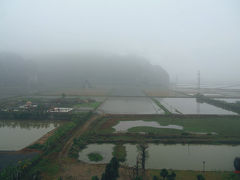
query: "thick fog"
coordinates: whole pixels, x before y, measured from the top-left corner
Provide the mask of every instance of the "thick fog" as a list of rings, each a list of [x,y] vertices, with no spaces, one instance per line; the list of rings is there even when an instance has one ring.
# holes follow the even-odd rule
[[[172,82],[176,79],[180,82],[184,82],[188,81],[195,82],[197,78],[197,71],[201,70],[201,77],[203,82],[227,82],[238,83],[240,75],[239,69],[240,65],[240,0],[201,0],[197,1],[187,0],[104,0],[39,0],[0,0],[0,52],[12,52],[20,55],[27,59],[44,54],[53,53],[72,53],[89,52],[112,53],[120,55],[134,55],[146,58],[153,64],[161,65],[169,74]]]

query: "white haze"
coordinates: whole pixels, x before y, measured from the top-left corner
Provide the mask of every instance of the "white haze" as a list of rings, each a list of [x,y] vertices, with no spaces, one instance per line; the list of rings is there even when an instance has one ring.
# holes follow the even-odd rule
[[[0,0],[0,51],[7,51],[18,53],[27,56],[34,54],[57,53],[76,53],[85,51],[102,52],[122,54],[132,54],[144,57],[148,59],[154,64],[158,64],[168,71],[173,82],[177,75],[179,83],[189,81],[195,82],[197,78],[197,70],[201,71],[203,81],[210,82],[228,81],[238,83],[240,75],[240,0],[234,0],[130,0],[23,0]]]

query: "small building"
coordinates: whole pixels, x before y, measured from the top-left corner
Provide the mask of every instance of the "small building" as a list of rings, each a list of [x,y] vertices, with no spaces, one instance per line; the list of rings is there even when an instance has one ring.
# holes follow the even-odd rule
[[[47,111],[50,112],[56,112],[65,113],[69,112],[73,110],[73,108],[64,108],[60,107],[57,107],[53,108]]]

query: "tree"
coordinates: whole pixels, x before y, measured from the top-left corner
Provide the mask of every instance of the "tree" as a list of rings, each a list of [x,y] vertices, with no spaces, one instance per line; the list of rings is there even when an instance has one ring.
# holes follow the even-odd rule
[[[163,180],[165,180],[165,179],[168,175],[168,171],[166,169],[162,169],[160,173],[160,176],[164,177],[163,178]]]
[[[62,97],[63,99],[67,96],[66,95],[65,93],[62,93]]]
[[[91,180],[98,180],[100,179],[96,176],[92,176]]]
[[[143,178],[139,176],[138,176],[133,180],[143,180]]]
[[[120,165],[119,164],[119,163],[116,157],[113,157],[110,162],[110,163],[107,164],[105,170],[105,171],[102,175],[102,176],[101,180],[116,180],[119,176],[118,170]]]
[[[167,180],[175,180],[176,176],[175,172],[172,171],[171,174],[170,173],[167,177]]]
[[[197,180],[205,180],[204,176],[200,174],[198,175],[197,176]]]
[[[140,156],[141,164],[143,170],[143,174],[145,174],[145,163],[148,156],[148,152],[147,151],[148,145],[146,143],[142,143],[137,146]]]

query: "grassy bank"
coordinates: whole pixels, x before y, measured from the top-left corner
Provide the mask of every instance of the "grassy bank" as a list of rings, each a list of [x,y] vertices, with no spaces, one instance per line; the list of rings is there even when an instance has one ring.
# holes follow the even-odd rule
[[[98,106],[99,108],[99,104],[100,106],[102,102],[89,102],[91,103],[78,104],[74,106],[75,108],[88,107],[96,109]]]
[[[235,174],[231,172],[227,172],[217,171],[216,172],[212,171],[208,172],[196,171],[174,171],[176,174],[176,180],[197,180],[197,175],[202,174],[205,178],[207,180],[240,180],[240,176]],[[148,172],[150,176],[151,177],[155,176],[160,177],[160,171],[162,170],[148,170]]]
[[[7,170],[1,171],[0,177],[4,177],[1,179],[5,179],[8,180],[12,179],[13,175],[17,176],[22,179],[31,179],[34,177],[40,178],[42,174],[46,174],[50,177],[52,177],[57,173],[59,169],[59,165],[56,161],[56,158],[58,154],[61,150],[65,142],[71,137],[72,133],[77,127],[82,125],[91,115],[91,113],[76,113],[72,118],[70,121],[58,127],[57,129],[52,136],[49,137],[47,141],[43,144],[34,144],[27,148],[37,149],[35,150],[40,150],[42,153],[31,161],[27,161],[27,165],[24,164],[19,167],[19,164],[15,167],[9,167],[5,169]],[[4,172],[4,174],[1,173]],[[18,173],[17,175],[15,174]]]
[[[153,98],[151,98],[153,102],[154,101],[165,113],[165,114],[169,115],[167,114],[172,114],[169,110],[162,105],[159,101]]]
[[[211,144],[240,144],[240,134],[239,130],[240,124],[240,116],[181,116],[169,115],[167,116],[156,116],[144,117],[140,120],[149,121],[153,121],[158,122],[161,126],[174,125],[182,126],[184,130],[172,129],[161,128],[147,127],[135,127],[128,129],[128,134],[124,133],[114,133],[114,129],[112,127],[120,121],[131,120],[139,120],[139,117],[123,117],[119,118],[115,117],[107,117],[103,118],[97,122],[91,130],[91,138],[88,139],[92,142],[118,142],[131,142],[138,141],[140,137],[149,142],[164,143],[168,142],[173,143],[188,143]]]

